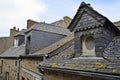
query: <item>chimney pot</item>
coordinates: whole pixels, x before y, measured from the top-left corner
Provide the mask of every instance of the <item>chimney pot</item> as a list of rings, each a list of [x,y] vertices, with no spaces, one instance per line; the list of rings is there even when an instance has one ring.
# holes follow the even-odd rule
[[[19,27],[17,30],[19,31]]]
[[[16,30],[16,27],[14,25],[13,29]]]
[[[20,31],[15,28],[17,27],[12,27],[14,28],[10,29],[10,37],[12,37],[16,35],[16,34]],[[19,28],[18,27],[18,29],[19,29]]]

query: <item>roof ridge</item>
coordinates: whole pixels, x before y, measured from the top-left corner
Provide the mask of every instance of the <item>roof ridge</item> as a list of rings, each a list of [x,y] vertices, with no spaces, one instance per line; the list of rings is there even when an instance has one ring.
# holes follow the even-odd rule
[[[51,26],[60,28],[67,29],[67,28],[55,25],[42,22],[40,23],[44,24],[49,25]]]
[[[34,29],[35,30],[43,31],[48,32],[54,33],[62,35],[68,35],[72,33],[66,28],[61,27],[52,25],[50,24],[44,23],[42,22],[38,24],[35,24],[29,28],[26,32],[28,32]]]

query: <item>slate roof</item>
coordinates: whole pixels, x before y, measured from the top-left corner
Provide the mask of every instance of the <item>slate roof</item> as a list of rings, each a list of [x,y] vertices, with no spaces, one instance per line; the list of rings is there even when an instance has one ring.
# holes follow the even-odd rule
[[[22,57],[25,53],[25,45],[24,44],[16,47],[14,47],[14,46],[10,48],[2,54],[1,53],[0,57],[18,57],[22,55]]]
[[[39,66],[41,68],[47,67],[54,68],[67,69],[78,70],[91,71],[98,72],[107,73],[120,74],[120,36],[116,36],[118,37],[115,37],[107,47],[104,52],[103,54],[105,55],[102,57],[81,57],[73,58],[74,56],[74,47],[70,46],[72,47],[67,48],[67,45],[66,48],[62,48],[61,52],[59,52],[59,53],[55,55],[50,58],[47,59],[49,60],[46,60],[40,63]]]
[[[34,54],[29,55],[32,56],[43,54],[46,54],[51,52],[60,47],[66,43],[74,38],[73,36],[75,35],[67,29],[59,26],[54,26],[50,24],[45,23],[41,23],[39,24],[34,24],[33,26],[26,30],[24,29],[22,30],[17,34],[15,36],[21,35],[25,35],[25,31],[26,32],[30,31],[34,29],[34,30],[38,30],[50,32],[63,35],[68,35],[68,36],[61,40],[56,42],[57,43],[54,43],[51,45],[47,47],[46,47],[43,49],[34,53]],[[1,57],[19,57],[20,55],[24,56],[25,54],[25,44],[15,47],[14,46],[9,49],[1,55],[0,56]]]
[[[117,60],[119,60],[120,58],[120,36],[116,36],[109,44],[105,50],[104,53],[104,58],[110,61]]]
[[[9,37],[0,37],[0,39],[11,38]]]
[[[64,22],[62,21],[64,20],[61,20],[51,23],[51,25],[60,25],[58,24]]]
[[[41,22],[38,24],[31,25],[33,26],[29,28],[26,32],[33,30],[32,29],[36,30],[47,31],[45,32],[50,32],[63,35],[70,35],[71,33],[69,30],[63,27],[58,26],[54,26],[54,25]]]
[[[14,36],[16,36],[20,35],[25,36],[26,29],[23,29]]]
[[[64,70],[68,71],[66,70],[71,70],[78,71],[78,72],[82,70],[83,71],[87,71],[91,72],[107,74],[116,75],[120,76],[120,36],[116,36],[108,45],[104,51],[103,56],[104,57],[93,57],[87,56],[75,57],[74,48],[74,40],[68,42],[63,45],[59,48],[55,50],[56,54],[53,56],[49,56],[50,57],[46,60],[43,60],[45,61],[39,63],[39,68],[43,70],[46,69],[54,70],[55,69]],[[108,19],[97,12],[90,7],[89,8],[91,9],[101,17],[99,18],[98,16],[98,20],[101,20],[100,22],[100,24],[103,18],[103,23],[105,18],[106,21],[107,19],[106,24],[108,24],[112,26],[114,30],[119,32],[119,31]],[[75,16],[75,17],[71,23],[71,25],[69,27],[70,30],[72,31],[76,25],[75,25],[79,19],[78,17],[81,17],[77,14],[79,14],[79,9],[77,13]],[[80,7],[80,8],[84,6],[85,6],[89,7],[88,6],[87,4],[82,3]],[[48,56],[49,54],[54,54],[54,50],[53,52],[49,53],[48,52]],[[119,76],[117,79],[118,80],[120,79],[120,78]],[[95,25],[94,27],[96,27]],[[71,72],[72,74],[72,71]]]
[[[110,27],[115,30],[115,31],[120,33],[120,32],[117,27],[116,29],[116,26],[113,26],[115,25],[104,16],[99,13],[90,6],[90,4],[86,4],[85,2],[82,2],[79,8],[72,21],[68,27],[69,30],[70,28],[70,31],[77,31],[75,30],[79,31],[77,30],[81,31],[91,29],[102,26],[105,24],[109,24]],[[74,28],[77,26],[80,26],[79,29]],[[87,19],[89,22],[89,23],[86,21]],[[80,23],[79,24],[79,25],[76,24]],[[83,23],[84,21],[84,25]],[[81,19],[83,20],[80,20]],[[93,22],[95,23],[92,23]]]
[[[54,54],[56,54],[55,51],[57,51],[57,49],[58,49],[62,46],[69,42],[70,41],[74,39],[74,34],[73,33],[68,36],[54,43],[49,46],[44,48],[44,49],[38,51],[33,54],[30,55],[36,55],[45,54],[43,55],[49,54],[50,56],[50,53],[54,52]],[[52,56],[53,56],[53,55],[52,54]]]
[[[62,27],[67,28],[72,20],[70,17],[66,16],[64,16],[63,19],[50,23],[51,25],[58,26]]]

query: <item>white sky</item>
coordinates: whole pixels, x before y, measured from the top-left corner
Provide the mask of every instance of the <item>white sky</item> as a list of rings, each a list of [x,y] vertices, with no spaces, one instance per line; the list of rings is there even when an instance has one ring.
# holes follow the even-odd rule
[[[63,16],[68,16],[73,17],[75,14],[79,6],[82,1],[82,0],[0,0],[0,37],[3,36],[8,36],[9,34],[9,29],[15,26],[18,28],[23,29],[21,28],[26,28],[26,23],[27,19],[32,19],[41,22],[52,22],[57,20],[62,19]],[[91,4],[94,9],[101,13],[108,18],[113,22],[114,21],[119,21],[120,19],[120,0],[84,0],[86,2]]]
[[[0,36],[7,36],[9,33],[9,29],[13,27],[13,26],[20,27],[20,29],[24,28],[26,27],[26,23],[27,19],[37,19],[37,16],[36,16],[39,12],[39,15],[43,14],[45,12],[46,8],[45,2],[44,4],[41,0],[38,4],[38,2],[34,0],[0,0]]]

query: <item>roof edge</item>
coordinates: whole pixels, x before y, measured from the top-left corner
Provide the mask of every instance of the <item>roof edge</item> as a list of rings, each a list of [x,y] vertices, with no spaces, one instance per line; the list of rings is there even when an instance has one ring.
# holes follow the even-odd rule
[[[45,56],[43,55],[26,55],[24,56],[0,56],[0,58],[11,59],[15,59],[28,58],[43,58]]]
[[[95,77],[103,79],[116,80],[114,79],[119,80],[120,78],[120,74],[113,74],[109,73],[108,75],[108,73],[96,72],[91,71],[79,70],[67,69],[63,68],[65,69],[61,68],[51,67],[42,66],[37,67],[41,70],[48,70],[57,71],[65,73],[76,74],[77,75],[89,77]]]

